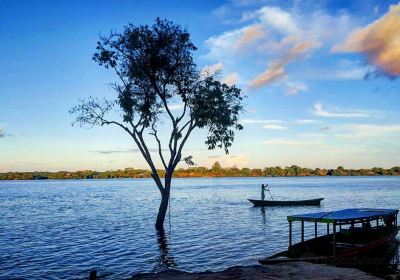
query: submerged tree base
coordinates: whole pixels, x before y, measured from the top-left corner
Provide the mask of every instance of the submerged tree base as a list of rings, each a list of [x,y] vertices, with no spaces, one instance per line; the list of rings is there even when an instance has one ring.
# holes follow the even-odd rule
[[[191,273],[173,270],[157,273],[145,273],[136,275],[131,278],[133,280],[148,280],[152,279],[167,280],[189,280],[212,279],[222,280],[235,279],[249,280],[268,279],[350,279],[358,279],[363,280],[382,279],[356,269],[348,268],[343,268],[331,266],[299,262],[298,263],[282,264],[259,266],[242,266],[232,267],[220,272],[209,272]]]

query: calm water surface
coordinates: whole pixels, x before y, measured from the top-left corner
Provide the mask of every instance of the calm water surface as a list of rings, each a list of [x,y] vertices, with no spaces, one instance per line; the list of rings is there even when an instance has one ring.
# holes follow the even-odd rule
[[[166,222],[166,236],[157,236],[153,226],[159,202],[159,192],[150,179],[39,181],[0,181],[0,279],[87,279],[90,270],[97,269],[102,279],[125,279],[137,273],[163,270],[169,267],[188,271],[219,270],[235,265],[255,265],[258,259],[287,248],[288,237],[286,216],[290,214],[358,207],[400,208],[400,177],[343,177],[339,178],[231,178],[209,179],[176,179],[173,184],[170,217]],[[260,184],[267,182],[271,185],[274,198],[295,199],[317,197],[325,197],[320,207],[266,208],[253,208],[246,198],[260,198]],[[305,232],[311,237],[313,233],[313,224]],[[294,237],[299,238],[300,227],[295,228]]]

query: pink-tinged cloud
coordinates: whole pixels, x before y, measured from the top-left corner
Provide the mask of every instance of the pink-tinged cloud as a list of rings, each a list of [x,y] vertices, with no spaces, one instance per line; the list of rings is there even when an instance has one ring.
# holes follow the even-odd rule
[[[245,47],[249,45],[251,43],[264,36],[265,33],[261,24],[255,24],[257,25],[252,25],[248,27],[243,30],[242,34],[236,43],[236,49],[240,49]]]
[[[392,5],[387,13],[377,20],[370,24],[362,28],[358,28],[351,32],[344,43],[336,44],[332,49],[333,52],[356,52],[365,54],[371,64],[375,65],[381,71],[391,77],[395,77],[400,75],[400,4]]]
[[[280,57],[276,60],[272,62],[266,70],[257,76],[251,81],[249,86],[254,89],[258,88],[267,84],[274,82],[280,78],[286,75],[285,68],[291,62],[300,58],[304,56],[312,49],[320,46],[320,42],[315,40],[310,40],[302,41],[297,38],[292,36],[288,36],[282,40],[282,46],[285,47]]]
[[[222,78],[222,82],[230,86],[231,86],[237,83],[240,77],[238,73],[234,72],[232,73],[231,73],[227,75]]]
[[[279,64],[274,64],[256,77],[255,79],[250,82],[250,88],[258,88],[266,84],[267,84],[271,83],[275,81],[286,74],[283,67]]]

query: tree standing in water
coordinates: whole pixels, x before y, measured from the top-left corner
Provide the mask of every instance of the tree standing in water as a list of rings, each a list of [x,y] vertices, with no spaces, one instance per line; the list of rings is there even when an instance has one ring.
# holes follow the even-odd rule
[[[155,226],[157,230],[162,230],[168,207],[172,177],[176,166],[182,161],[193,166],[192,156],[183,154],[183,148],[193,130],[197,128],[207,130],[207,137],[205,143],[208,149],[223,148],[227,154],[234,139],[234,130],[241,130],[242,126],[238,122],[239,115],[242,110],[242,97],[238,88],[221,83],[215,75],[202,74],[193,60],[192,54],[197,49],[190,39],[189,33],[180,26],[166,20],[157,19],[152,26],[141,26],[127,25],[122,33],[112,32],[109,36],[100,38],[93,59],[101,66],[114,70],[119,80],[112,85],[117,97],[113,100],[100,100],[90,97],[71,109],[71,113],[76,115],[76,122],[82,126],[109,125],[118,126],[130,136],[150,168],[156,185],[161,193],[161,201]],[[163,182],[155,164],[155,157],[148,146],[151,142],[157,146],[157,154],[165,173]],[[167,137],[160,137],[159,128],[161,124],[165,128],[165,120],[170,123],[171,128]],[[179,113],[175,115],[171,105],[178,103],[183,107]],[[116,119],[110,111],[119,111],[121,117]]]

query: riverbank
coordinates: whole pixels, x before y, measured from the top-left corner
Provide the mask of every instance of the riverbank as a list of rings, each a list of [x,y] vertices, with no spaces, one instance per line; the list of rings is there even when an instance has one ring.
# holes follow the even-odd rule
[[[284,167],[271,167],[248,169],[250,168],[240,168],[235,167],[225,168],[214,164],[212,168],[202,167],[179,168],[174,171],[174,178],[207,178],[230,177],[302,177],[315,176],[319,177],[330,176],[400,176],[400,166],[385,169],[377,167],[366,169],[346,169],[340,166],[335,169],[319,168],[312,169],[300,167],[295,165]],[[126,169],[102,171],[104,172],[90,170],[74,171],[41,172],[37,171],[33,172],[14,172],[0,173],[0,180],[43,180],[50,179],[54,180],[77,179],[105,179],[128,178],[151,178],[152,171],[148,169],[144,169],[124,168]],[[163,178],[165,174],[165,170],[157,170],[157,173]]]
[[[209,272],[189,273],[175,270],[157,273],[145,273],[136,275],[131,278],[133,280],[151,280],[155,279],[160,280],[203,280],[207,279],[224,280],[236,279],[247,280],[276,279],[346,279],[351,280],[355,279],[362,280],[375,280],[380,278],[359,270],[351,268],[345,268],[300,262],[294,263],[270,265],[242,266],[232,267],[219,272]]]

